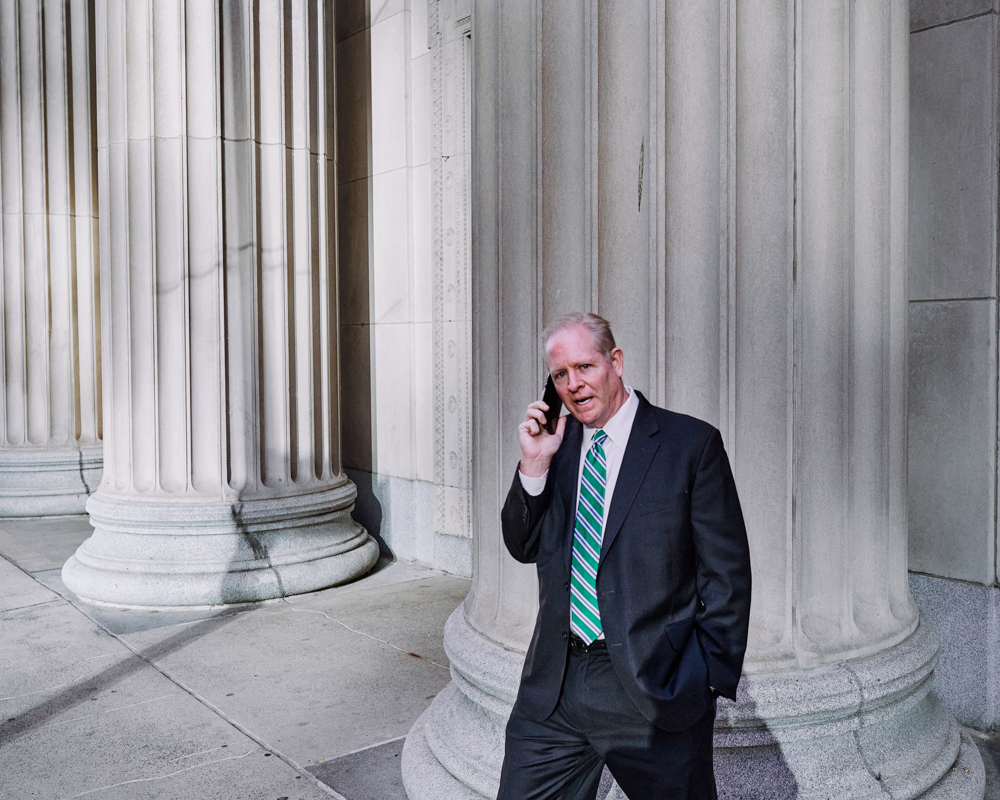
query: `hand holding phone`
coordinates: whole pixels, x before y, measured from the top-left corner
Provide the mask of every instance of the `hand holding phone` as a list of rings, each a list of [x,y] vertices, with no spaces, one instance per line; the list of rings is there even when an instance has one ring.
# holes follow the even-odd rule
[[[519,468],[524,475],[534,477],[542,476],[549,467],[549,463],[561,444],[565,422],[559,422],[562,403],[550,375],[540,399],[530,404],[526,412],[524,421],[518,426],[519,440],[522,455]],[[548,409],[542,409],[543,403]]]
[[[555,387],[551,374],[548,377],[544,387],[541,400],[549,407],[545,414],[545,424],[542,426],[547,433],[551,435],[555,434],[558,421],[562,408],[562,402]]]

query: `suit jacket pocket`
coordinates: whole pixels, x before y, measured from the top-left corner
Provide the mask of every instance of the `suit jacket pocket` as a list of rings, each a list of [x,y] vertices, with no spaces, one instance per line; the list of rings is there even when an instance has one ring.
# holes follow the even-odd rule
[[[667,625],[665,631],[672,647],[675,651],[679,651],[683,650],[691,635],[694,627],[695,617],[688,618],[676,621]]]

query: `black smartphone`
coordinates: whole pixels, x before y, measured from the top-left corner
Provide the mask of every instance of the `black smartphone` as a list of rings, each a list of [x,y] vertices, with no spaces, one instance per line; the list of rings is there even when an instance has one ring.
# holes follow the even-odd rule
[[[550,435],[555,434],[558,420],[560,414],[562,409],[562,402],[555,387],[551,374],[550,373],[545,384],[541,400],[548,405],[548,410],[545,414],[545,423],[543,427]]]

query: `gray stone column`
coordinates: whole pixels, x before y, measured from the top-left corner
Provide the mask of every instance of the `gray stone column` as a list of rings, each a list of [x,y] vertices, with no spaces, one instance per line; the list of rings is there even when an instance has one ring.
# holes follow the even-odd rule
[[[349,517],[356,490],[342,473],[340,455],[336,274],[332,24],[325,2],[222,3],[103,0],[97,4],[99,156],[100,160],[107,463],[103,482],[87,505],[96,532],[63,567],[64,583],[87,601],[137,606],[189,606],[253,601],[323,588],[362,575],[377,560],[377,544]]]
[[[533,570],[509,559],[499,533],[498,511],[518,459],[515,427],[539,389],[543,368],[536,338],[543,325],[568,308],[592,308],[611,320],[625,352],[625,379],[656,403],[709,420],[721,429],[734,467],[750,535],[755,576],[751,636],[738,702],[719,702],[715,758],[722,796],[824,798],[983,797],[983,767],[977,751],[930,688],[938,648],[936,632],[921,623],[906,585],[907,0],[866,3],[759,0],[695,4],[662,0],[624,4],[521,1],[477,4],[474,245],[475,571],[472,591],[444,630],[454,678],[411,731],[403,757],[404,782],[412,799],[494,797],[498,783],[503,734],[536,610]]]
[[[90,10],[87,1],[51,2],[30,1],[0,4],[0,247],[0,297],[2,301],[2,341],[0,345],[0,517],[82,513],[88,496],[100,481],[102,464],[96,155],[93,128]]]

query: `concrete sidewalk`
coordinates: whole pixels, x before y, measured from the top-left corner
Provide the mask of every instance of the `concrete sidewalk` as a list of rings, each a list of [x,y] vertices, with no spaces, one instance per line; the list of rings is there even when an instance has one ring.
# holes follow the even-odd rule
[[[184,612],[126,611],[82,605],[61,583],[59,568],[91,530],[85,517],[0,522],[0,798],[257,798],[267,800],[344,797],[348,800],[395,800],[402,797],[398,754],[409,727],[450,679],[441,637],[446,618],[469,592],[469,581],[407,563],[381,563],[370,576],[347,586],[243,608]]]
[[[371,575],[346,586],[243,608],[183,612],[127,611],[83,605],[61,584],[60,567],[91,531],[86,517],[0,522],[0,798],[144,800],[148,799],[301,800],[336,797],[346,800],[405,800],[398,764],[404,735],[450,678],[441,638],[446,618],[468,593],[470,581],[404,562],[380,563]],[[1000,800],[1000,737],[972,732],[987,763],[987,800]]]

